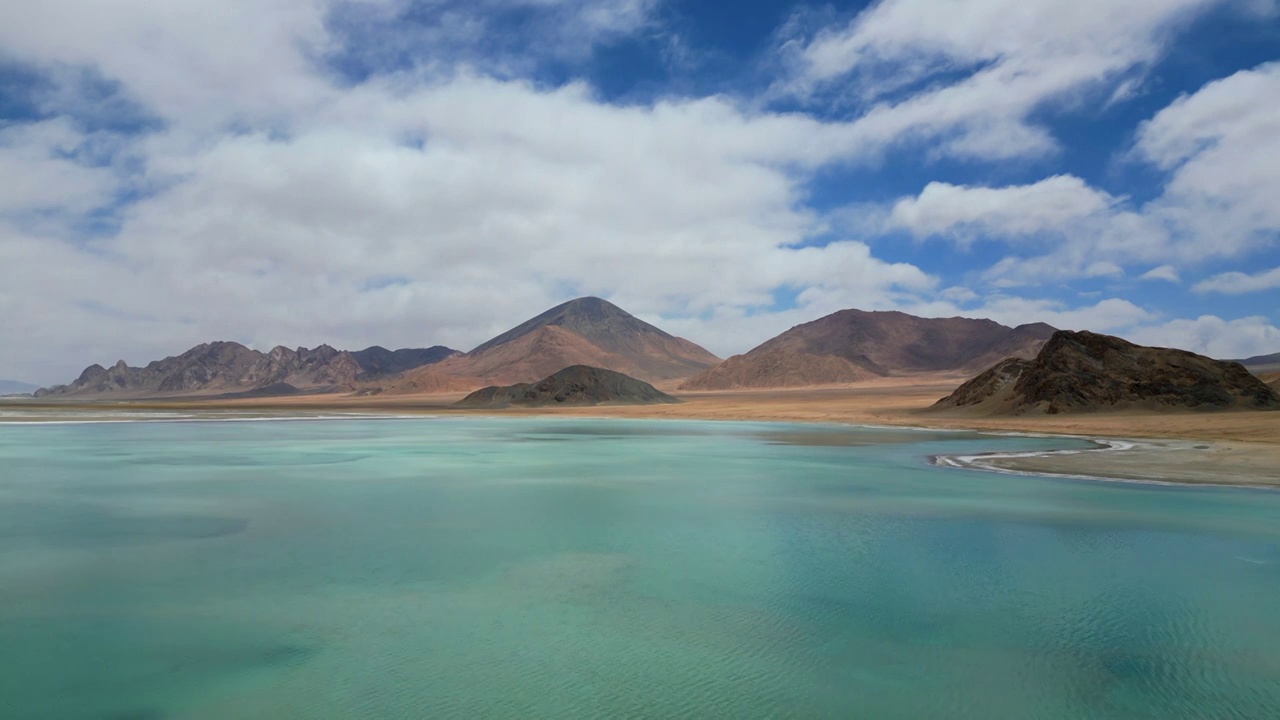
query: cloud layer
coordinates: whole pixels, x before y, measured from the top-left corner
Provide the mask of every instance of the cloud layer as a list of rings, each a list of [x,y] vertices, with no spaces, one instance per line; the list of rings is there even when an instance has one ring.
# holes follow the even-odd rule
[[[888,204],[815,202],[828,175],[851,167],[874,168],[901,147],[987,164],[1050,155],[1062,146],[1035,113],[1086,101],[1122,101],[1205,1],[1122,8],[1093,4],[984,2],[962,17],[890,0],[785,45],[781,75],[753,94],[667,95],[650,102],[618,102],[573,75],[607,47],[660,31],[662,4],[646,0],[449,3],[399,0],[234,0],[224,3],[173,2],[160,14],[152,3],[24,5],[0,29],[5,61],[40,79],[19,112],[0,128],[0,375],[47,383],[67,380],[89,362],[146,361],[215,338],[252,343],[469,347],[568,296],[598,293],[721,354],[742,352],[780,330],[847,306],[1119,331],[1203,350],[1272,351],[1274,315],[1180,320],[1126,292],[1141,276],[1174,285],[1189,277],[1203,294],[1275,288],[1268,273],[1222,266],[1207,276],[1203,260],[1237,261],[1276,246],[1279,145],[1274,104],[1280,72],[1275,64],[1242,70],[1181,97],[1137,127],[1128,159],[1163,176],[1152,198],[1142,203],[1065,172],[1005,185],[934,180],[928,162],[918,170],[919,191]],[[1101,297],[1073,294],[1072,282],[1115,281]],[[994,33],[980,19],[1001,13],[1015,19]],[[560,68],[569,81],[546,82],[547,67]],[[956,258],[956,269],[933,261],[940,251]]]

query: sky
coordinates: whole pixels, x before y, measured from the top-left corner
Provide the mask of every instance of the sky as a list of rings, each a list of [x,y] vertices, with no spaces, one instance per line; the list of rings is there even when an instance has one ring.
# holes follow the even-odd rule
[[[1230,358],[1280,351],[1280,0],[889,0],[818,5],[760,0],[118,0],[0,1],[0,377],[42,384],[71,381],[89,363],[145,363],[211,340],[235,340],[265,351],[273,346],[471,347],[562,300],[595,294],[723,356],[743,352],[785,329],[843,308],[991,318],[1010,325],[1040,321]]]

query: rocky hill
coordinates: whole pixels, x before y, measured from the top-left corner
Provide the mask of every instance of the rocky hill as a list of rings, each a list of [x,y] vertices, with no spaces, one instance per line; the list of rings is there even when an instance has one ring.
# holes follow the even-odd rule
[[[1181,350],[1140,346],[1116,337],[1086,332],[1057,331],[1033,359],[1007,358],[964,384],[934,406],[935,410],[960,409],[982,414],[1060,413],[1134,409],[1187,410],[1256,409],[1280,409],[1280,396],[1239,363],[1217,360]]]
[[[390,351],[377,347],[354,353],[322,345],[314,349],[277,346],[266,354],[237,343],[224,341],[202,344],[179,355],[152,362],[143,367],[130,367],[122,359],[109,369],[97,364],[87,367],[73,383],[37,390],[36,397],[99,397],[126,398],[201,395],[262,396],[266,393],[277,395],[286,387],[294,392],[328,392],[353,390],[360,380],[381,374],[394,367],[416,367],[415,361],[435,361],[457,353],[446,348],[414,349]]]
[[[424,392],[423,387],[444,385],[444,378],[451,377],[470,386],[532,382],[572,365],[583,365],[605,368],[653,382],[689,377],[718,363],[720,359],[692,342],[672,335],[631,315],[615,305],[599,298],[586,297],[563,303],[495,337],[463,355],[450,358],[432,366],[409,372],[385,388],[390,393]]]
[[[791,387],[848,383],[877,377],[930,372],[972,374],[1005,357],[1032,357],[1055,329],[1041,323],[1010,328],[990,320],[959,318],[929,319],[898,312],[870,312],[848,309],[796,326],[743,355],[735,356],[680,385],[683,390],[709,390],[743,388]]]
[[[535,407],[546,406],[587,406],[605,404],[646,404],[675,403],[679,400],[657,390],[650,384],[611,370],[575,364],[535,383],[519,383],[503,387],[491,386],[475,391],[456,404],[460,407],[479,408],[495,408],[513,406]]]

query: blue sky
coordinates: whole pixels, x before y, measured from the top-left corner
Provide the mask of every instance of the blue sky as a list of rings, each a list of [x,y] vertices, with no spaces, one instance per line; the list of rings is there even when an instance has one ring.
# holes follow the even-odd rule
[[[580,294],[599,294],[722,355],[741,352],[794,325],[848,306],[1086,328],[1227,357],[1280,351],[1280,20],[1276,0],[987,0],[816,4],[658,0],[249,0],[100,2],[13,3],[0,30],[0,364],[0,376],[46,384],[67,381],[88,363],[145,362],[207,340],[231,338],[251,345],[472,346],[559,301]]]

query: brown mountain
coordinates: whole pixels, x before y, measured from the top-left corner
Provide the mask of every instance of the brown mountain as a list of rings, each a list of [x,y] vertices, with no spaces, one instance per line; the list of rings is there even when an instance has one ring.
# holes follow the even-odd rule
[[[1004,357],[1031,357],[1054,331],[1049,325],[1033,324],[1010,328],[993,321],[963,318],[928,319],[897,312],[870,312],[848,309],[796,326],[743,355],[736,356],[680,385],[681,389],[698,390],[803,386],[847,383],[876,377],[929,372],[973,373]]]
[[[933,406],[938,409],[963,409],[982,414],[1056,413],[1130,409],[1280,409],[1280,396],[1240,364],[1217,360],[1181,350],[1140,346],[1115,337],[1087,332],[1057,331],[1032,360],[1013,358],[1001,362],[969,381]]]
[[[554,405],[577,406],[607,404],[643,404],[678,403],[678,399],[660,392],[649,384],[615,371],[575,364],[535,383],[520,383],[503,387],[492,386],[475,391],[456,404],[461,407],[486,408],[517,406],[532,407]]]
[[[685,378],[719,363],[718,358],[694,343],[672,335],[631,315],[615,305],[599,298],[584,297],[561,304],[482,344],[464,355],[450,358],[432,366],[410,372],[388,386],[387,391],[393,393],[425,392],[422,387],[441,384],[443,375],[469,381],[472,388],[485,383],[506,384],[536,381],[571,365],[584,365],[609,369],[652,382]]]
[[[325,392],[353,389],[358,380],[385,372],[389,368],[457,354],[446,348],[414,349],[391,351],[376,347],[355,353],[337,350],[325,344],[313,349],[277,346],[268,353],[262,353],[235,342],[216,342],[199,345],[179,355],[152,362],[144,367],[130,367],[121,360],[109,369],[96,364],[89,367],[72,383],[39,390],[36,397],[126,397],[212,395],[260,396],[264,394],[278,395],[296,391]]]

